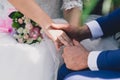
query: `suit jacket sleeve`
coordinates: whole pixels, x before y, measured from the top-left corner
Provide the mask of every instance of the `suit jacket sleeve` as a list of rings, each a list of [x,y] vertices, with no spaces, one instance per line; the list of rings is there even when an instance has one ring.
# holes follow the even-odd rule
[[[100,25],[102,30],[104,34],[104,36],[106,36],[111,35],[120,31],[120,9],[118,9],[108,15],[107,16],[101,17],[95,20],[100,24],[98,25]]]
[[[111,50],[103,51],[98,55],[97,60],[97,66],[99,70],[111,70],[120,71],[120,49],[118,50]],[[110,14],[106,16],[99,18],[96,20],[99,24],[104,34],[104,36],[112,35],[113,34],[120,31],[120,9],[118,9],[116,10]],[[110,46],[109,44],[108,46]]]
[[[120,71],[120,50],[107,50],[109,51],[104,51],[100,53],[97,59],[97,65],[100,71],[101,70],[111,70]]]

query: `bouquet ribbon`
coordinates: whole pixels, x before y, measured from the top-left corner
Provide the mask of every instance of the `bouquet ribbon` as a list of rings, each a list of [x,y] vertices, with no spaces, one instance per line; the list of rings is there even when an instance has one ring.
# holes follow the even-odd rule
[[[6,19],[0,19],[0,32],[7,33],[11,33],[12,31],[12,25],[11,27],[12,23],[12,20],[8,18]]]
[[[4,19],[0,18],[0,32],[7,33],[11,33],[13,31],[12,24],[12,19],[8,17],[7,17]],[[9,8],[7,12],[8,12],[8,15],[12,12],[16,10],[15,8]]]

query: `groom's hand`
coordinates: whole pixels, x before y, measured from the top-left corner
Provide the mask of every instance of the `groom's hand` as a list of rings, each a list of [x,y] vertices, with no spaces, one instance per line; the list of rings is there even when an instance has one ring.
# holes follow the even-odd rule
[[[69,24],[52,24],[51,27],[58,30],[61,30],[65,31],[68,36],[72,39],[74,38],[75,39],[79,41],[82,41],[80,40],[79,31],[80,27],[73,26]],[[82,36],[81,35],[81,37],[82,37]]]
[[[67,68],[73,70],[80,70],[88,68],[87,62],[89,50],[88,52],[80,43],[75,40],[73,40],[73,42],[74,46],[69,46],[64,48],[64,50],[63,55],[62,55]]]
[[[91,33],[87,25],[81,26],[82,27],[78,26],[73,26],[69,24],[52,24],[51,26],[52,28],[65,31],[68,36],[72,39],[77,39],[75,40],[79,41],[83,40],[87,38],[91,38],[91,36],[92,38]]]

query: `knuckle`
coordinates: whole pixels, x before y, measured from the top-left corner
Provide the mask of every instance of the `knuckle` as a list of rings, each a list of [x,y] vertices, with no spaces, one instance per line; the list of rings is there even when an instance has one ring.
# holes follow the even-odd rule
[[[67,65],[65,66],[69,69],[71,69],[73,68],[69,65]]]
[[[69,69],[72,68],[68,65],[65,66]]]

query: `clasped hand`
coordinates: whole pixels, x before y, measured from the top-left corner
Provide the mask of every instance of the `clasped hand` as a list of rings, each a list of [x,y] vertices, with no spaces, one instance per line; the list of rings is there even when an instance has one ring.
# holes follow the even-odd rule
[[[69,46],[64,48],[64,51],[62,55],[67,68],[73,70],[82,70],[88,68],[87,62],[88,56],[89,51],[84,48],[78,41],[74,40],[73,41],[73,46]]]
[[[62,55],[63,58],[67,68],[73,70],[80,70],[88,68],[87,62],[88,56],[89,51],[84,48],[78,41],[74,40],[72,41],[67,35],[64,31],[60,30],[52,29],[53,28],[49,29],[48,28],[48,32],[51,36],[53,41],[55,42],[56,46],[59,46],[57,47],[58,49],[61,45],[65,45],[64,51]],[[65,29],[68,31],[69,31],[68,27],[71,28],[67,25],[65,26],[61,24],[62,25],[59,25],[64,27],[63,29],[67,28]],[[54,23],[52,26],[56,26]],[[70,30],[70,33],[72,30],[74,29]],[[72,32],[75,36],[76,32],[75,34]]]
[[[60,30],[54,29],[50,27],[51,28],[46,29],[45,32],[50,39],[52,39],[55,44],[55,45],[58,50],[61,46],[65,45],[63,46],[72,46],[73,44],[71,40],[63,30]]]

